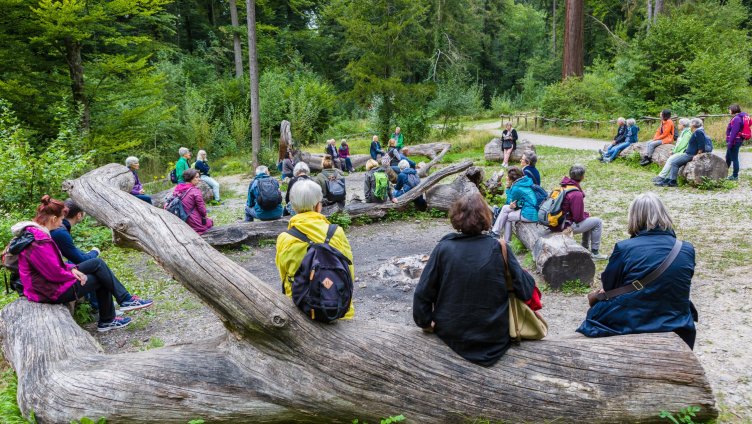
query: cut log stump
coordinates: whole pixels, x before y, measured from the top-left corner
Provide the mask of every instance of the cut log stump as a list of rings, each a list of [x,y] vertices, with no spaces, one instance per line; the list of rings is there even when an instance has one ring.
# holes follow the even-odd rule
[[[672,155],[674,144],[662,144],[654,149],[652,157],[652,161],[660,166],[664,166],[668,158]],[[647,142],[639,142],[631,145],[620,152],[619,156],[623,158],[630,156],[634,151],[638,152],[641,157],[645,155]]]
[[[524,223],[518,222],[513,225],[513,231],[524,245],[531,252],[536,265],[536,269],[543,277],[545,282],[553,289],[560,289],[565,282],[578,280],[585,285],[591,285],[595,272],[595,265],[588,250],[580,245],[571,237],[558,233],[554,233],[540,225],[533,223]]]
[[[484,157],[486,161],[490,161],[503,162],[503,152],[501,148],[502,143],[500,138],[493,138],[484,148]],[[520,138],[517,142],[517,148],[512,153],[510,157],[510,162],[514,162],[516,163],[520,161],[523,153],[527,150],[535,151],[535,146],[527,139]]]

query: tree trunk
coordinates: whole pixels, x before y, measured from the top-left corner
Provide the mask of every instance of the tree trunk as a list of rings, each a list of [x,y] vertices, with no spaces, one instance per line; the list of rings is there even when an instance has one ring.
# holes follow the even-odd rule
[[[118,355],[104,355],[95,339],[77,325],[62,305],[35,304],[20,298],[0,311],[0,332],[4,354],[18,376],[18,403],[26,417],[33,411],[39,423],[69,422],[84,417],[104,417],[108,423],[127,422],[183,423],[198,418],[211,422],[352,422],[354,416],[371,422],[400,412],[411,422],[455,422],[478,418],[493,421],[518,422],[551,421],[609,423],[631,421],[660,422],[656,410],[676,411],[692,404],[702,408],[696,420],[710,420],[717,416],[715,401],[700,364],[684,343],[674,333],[589,339],[580,336],[537,342],[526,342],[511,348],[496,365],[486,368],[464,361],[434,335],[423,334],[418,328],[364,320],[323,325],[306,318],[278,288],[273,288],[212,248],[177,217],[151,207],[122,190],[133,185],[133,174],[123,165],[110,164],[65,184],[66,191],[84,210],[147,253],[220,316],[230,334],[205,341]]]
[[[279,152],[278,159],[281,160],[285,159],[288,151],[293,151],[293,142],[291,132],[291,126],[289,121],[283,120],[280,125],[280,140],[278,154]]]
[[[82,108],[81,127],[84,131],[88,131],[90,127],[90,107],[85,90],[84,79],[84,69],[82,63],[81,50],[82,46],[79,42],[67,36],[64,42],[65,46],[66,60],[68,65],[71,82],[72,96],[74,102],[77,106]]]
[[[553,289],[559,289],[565,282],[578,280],[584,285],[590,285],[593,280],[595,270],[595,266],[589,251],[578,243],[571,237],[558,233],[554,233],[535,223],[518,223],[513,224],[513,229],[518,238],[532,254],[536,264],[536,270],[541,274],[548,285]]]
[[[566,0],[566,12],[563,59],[562,64],[562,79],[572,76],[582,77],[584,70],[584,0]]]
[[[647,30],[649,31],[653,21],[653,5],[652,0],[647,0],[647,8],[646,6],[647,12],[647,21],[646,19]]]
[[[229,247],[257,243],[262,240],[269,240],[276,239],[277,236],[288,229],[289,219],[285,218],[279,220],[269,221],[260,221],[236,223],[214,227],[203,234],[202,238],[213,247]]]
[[[555,55],[557,52],[557,47],[556,36],[557,38],[556,29],[556,22],[557,18],[556,14],[557,6],[556,0],[553,0],[552,5],[552,51]]]
[[[664,12],[664,0],[654,0],[654,9],[653,13],[652,18],[654,24],[657,22],[658,16]]]
[[[259,105],[259,76],[257,58],[256,29],[255,6],[255,0],[246,0],[248,35],[249,65],[250,85],[251,111],[252,133],[252,159],[253,167],[256,168],[259,164],[258,156],[260,152],[261,144],[260,116]]]
[[[423,156],[429,158],[430,162],[418,167],[418,173],[419,177],[423,178],[427,176],[430,170],[434,165],[442,160],[444,156],[451,148],[451,144],[449,143],[437,142],[439,143],[431,143],[409,146],[403,148],[402,153],[407,156],[413,157],[414,156]]]
[[[233,33],[234,59],[235,63],[235,74],[236,78],[242,78],[243,74],[243,60],[241,43],[239,31],[239,20],[237,10],[236,0],[229,0],[230,13],[231,17],[231,22]]]
[[[483,169],[478,167],[473,166],[460,176],[450,183],[437,185],[426,191],[425,198],[429,208],[444,211],[448,211],[453,203],[462,196],[478,192],[482,189],[481,183],[484,175]]]

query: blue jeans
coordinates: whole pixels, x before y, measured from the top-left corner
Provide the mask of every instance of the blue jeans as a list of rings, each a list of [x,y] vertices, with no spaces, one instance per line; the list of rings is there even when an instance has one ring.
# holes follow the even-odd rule
[[[628,142],[623,142],[616,145],[609,147],[607,151],[604,156],[606,160],[612,161],[616,159],[620,152],[628,147],[632,143]]]
[[[348,172],[353,172],[353,168],[351,160],[348,156],[347,158],[344,158],[345,162],[345,167]]]
[[[676,181],[678,176],[679,168],[691,161],[694,156],[685,153],[678,157],[672,162],[669,176],[669,180]]]
[[[142,194],[137,194],[139,195],[133,195],[143,201],[148,202],[146,203],[152,204],[152,200],[150,196]]]
[[[731,167],[733,163],[733,170],[732,177],[738,177],[740,165],[739,160],[739,151],[742,144],[740,143],[726,150],[726,158],[725,156],[727,166]]]

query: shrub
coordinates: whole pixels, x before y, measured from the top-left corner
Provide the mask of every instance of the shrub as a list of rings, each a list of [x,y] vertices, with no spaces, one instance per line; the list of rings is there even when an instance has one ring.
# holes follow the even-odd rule
[[[570,77],[559,83],[549,85],[545,90],[541,100],[540,112],[543,116],[561,118],[585,118],[612,117],[620,111],[620,94],[615,87],[614,80],[615,74],[611,71],[606,69],[601,66],[594,71],[586,73],[583,78]]]

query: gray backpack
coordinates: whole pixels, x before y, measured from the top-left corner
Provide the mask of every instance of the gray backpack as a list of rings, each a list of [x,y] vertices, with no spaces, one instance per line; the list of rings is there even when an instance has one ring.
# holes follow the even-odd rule
[[[169,212],[178,217],[185,222],[189,218],[193,211],[193,208],[190,212],[186,212],[183,204],[182,200],[188,193],[188,192],[194,188],[189,188],[191,189],[185,191],[182,196],[170,195],[167,199],[164,208]]]

